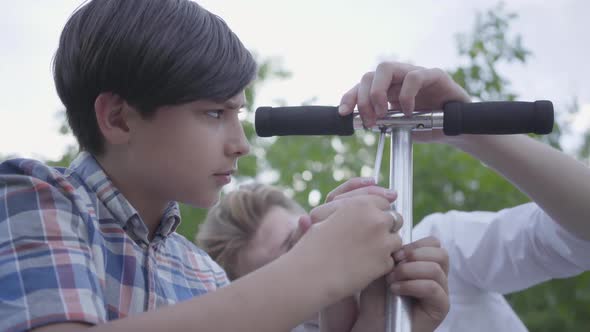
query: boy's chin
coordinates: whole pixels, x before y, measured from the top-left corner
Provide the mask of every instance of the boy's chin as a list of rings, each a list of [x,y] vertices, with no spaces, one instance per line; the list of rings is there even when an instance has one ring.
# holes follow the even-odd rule
[[[219,200],[220,196],[220,192],[215,193],[217,194],[207,196],[203,196],[199,197],[196,199],[187,200],[182,203],[198,208],[206,208],[204,209],[210,208],[216,204]]]

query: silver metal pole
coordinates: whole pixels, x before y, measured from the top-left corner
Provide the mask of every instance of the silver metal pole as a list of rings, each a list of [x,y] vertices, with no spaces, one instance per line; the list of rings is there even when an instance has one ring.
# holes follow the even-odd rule
[[[390,189],[396,190],[398,194],[398,198],[392,204],[392,208],[403,216],[403,227],[399,230],[403,244],[411,243],[412,224],[412,208],[413,182],[412,165],[413,157],[411,132],[412,134],[412,127],[403,127],[401,128],[392,128],[391,134],[390,155]],[[405,297],[395,296],[388,289],[386,292],[386,332],[412,332],[411,311],[411,303],[409,298]]]

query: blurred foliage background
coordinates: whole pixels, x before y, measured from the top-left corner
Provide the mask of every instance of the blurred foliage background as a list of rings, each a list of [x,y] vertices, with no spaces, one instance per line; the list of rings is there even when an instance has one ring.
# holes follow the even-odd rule
[[[291,73],[281,65],[280,59],[257,56],[259,64],[258,79],[247,91],[248,106],[244,121],[246,133],[252,145],[251,155],[241,159],[236,183],[244,183],[254,179],[281,187],[304,207],[311,208],[322,202],[328,192],[343,181],[354,176],[370,176],[374,161],[376,137],[373,133],[360,132],[350,137],[299,137],[257,138],[254,131],[253,121],[257,90],[263,84],[278,80],[288,79]],[[435,144],[414,145],[414,221],[418,222],[428,214],[455,209],[460,210],[497,210],[526,202],[530,200],[508,182],[470,156],[447,146]],[[477,14],[471,31],[456,35],[456,45],[461,64],[446,71],[477,100],[513,100],[519,98],[510,88],[510,83],[497,68],[508,63],[525,64],[531,53],[525,46],[521,36],[510,31],[511,21],[518,19],[517,14],[509,11],[501,4]],[[555,280],[506,296],[529,330],[535,332],[562,331],[590,331],[590,271],[574,278]],[[556,109],[556,125],[552,134],[537,138],[560,149],[560,137],[569,131],[570,125],[564,115],[578,112],[575,95],[567,109]],[[203,209],[181,206],[183,221],[177,231],[192,240],[207,211]],[[574,154],[576,158],[586,160],[590,154],[590,131],[584,134],[584,142]],[[77,153],[77,148],[71,145],[60,160],[48,162],[54,165],[67,166]],[[383,166],[380,179],[388,179],[388,167]],[[61,133],[70,134],[65,122]],[[383,165],[388,165],[390,156],[384,156]],[[279,98],[274,106],[282,105]]]

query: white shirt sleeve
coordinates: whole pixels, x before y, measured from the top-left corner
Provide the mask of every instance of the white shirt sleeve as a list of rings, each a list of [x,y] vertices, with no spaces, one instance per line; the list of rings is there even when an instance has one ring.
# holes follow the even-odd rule
[[[536,205],[530,203],[497,212],[462,212],[454,211],[430,215],[417,225],[413,233],[413,241],[431,235],[439,238],[444,248],[448,249],[450,262],[449,285],[451,293],[468,295],[480,293],[484,290],[490,292],[508,293],[521,290],[554,278],[564,278],[574,276],[590,269],[590,242],[578,238],[557,224]]]

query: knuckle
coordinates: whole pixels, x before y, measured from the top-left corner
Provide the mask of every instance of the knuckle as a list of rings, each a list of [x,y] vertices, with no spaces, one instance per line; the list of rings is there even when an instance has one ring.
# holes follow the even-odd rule
[[[424,287],[426,292],[432,294],[434,294],[440,291],[441,291],[440,287],[436,282],[432,280],[429,280],[425,282]]]
[[[380,91],[375,89],[371,89],[369,93],[370,99],[376,101],[387,101],[387,95],[386,91]]]
[[[430,236],[427,238],[431,246],[436,247],[441,247],[441,243],[439,239],[438,238],[433,236]]]
[[[347,202],[347,205],[351,206],[351,208],[361,210],[366,210],[370,208],[370,203],[366,196],[357,196],[349,199],[349,202]]]
[[[391,240],[391,244],[390,251],[393,252],[399,250],[402,246],[402,242],[401,238],[398,233],[394,233],[390,235],[392,236]]]
[[[450,77],[447,72],[440,68],[437,67],[435,68],[430,69],[434,75],[441,77],[445,77],[450,78]]]
[[[328,193],[326,197],[326,202],[331,202],[334,198],[335,194],[334,191],[332,191]]]
[[[394,238],[394,240],[396,247],[401,248],[402,244],[402,240],[401,236],[397,233],[392,234],[392,235]]]
[[[361,80],[364,82],[368,81],[372,81],[374,76],[374,72],[368,72],[363,75]]]
[[[383,260],[381,263],[382,266],[384,266],[385,270],[384,272],[391,271],[394,267],[394,261],[393,261],[388,252],[388,254],[383,256]]]
[[[440,263],[446,263],[448,265],[450,259],[449,256],[448,252],[446,250],[442,250],[442,262]]]
[[[370,106],[370,101],[367,99],[363,98],[359,98],[359,100],[357,102],[358,107],[361,109],[365,109]]]
[[[405,104],[413,102],[414,98],[414,97],[408,90],[400,92],[398,99],[400,103],[401,104]]]
[[[411,250],[409,250],[405,252],[405,254],[406,260],[410,262],[417,261],[417,259],[415,251]]]
[[[436,276],[441,280],[445,280],[447,276],[445,272],[443,271],[442,267],[438,264],[436,264],[435,271]]]
[[[391,227],[392,223],[391,221],[391,217],[386,213],[379,213],[379,214],[376,219],[376,220],[379,225],[381,229],[388,231]]]
[[[319,214],[317,213],[311,213],[310,216],[311,221],[312,225],[317,223],[321,221],[321,218]]]
[[[388,70],[394,66],[396,64],[393,62],[389,62],[385,61],[387,62],[382,62],[378,64],[376,69],[377,71],[381,71]]]
[[[422,71],[424,70],[420,69],[416,69],[411,71],[406,74],[406,79],[409,80],[417,80],[423,75]]]
[[[395,267],[395,275],[397,280],[402,280],[406,278],[407,272],[407,264],[400,264]]]

